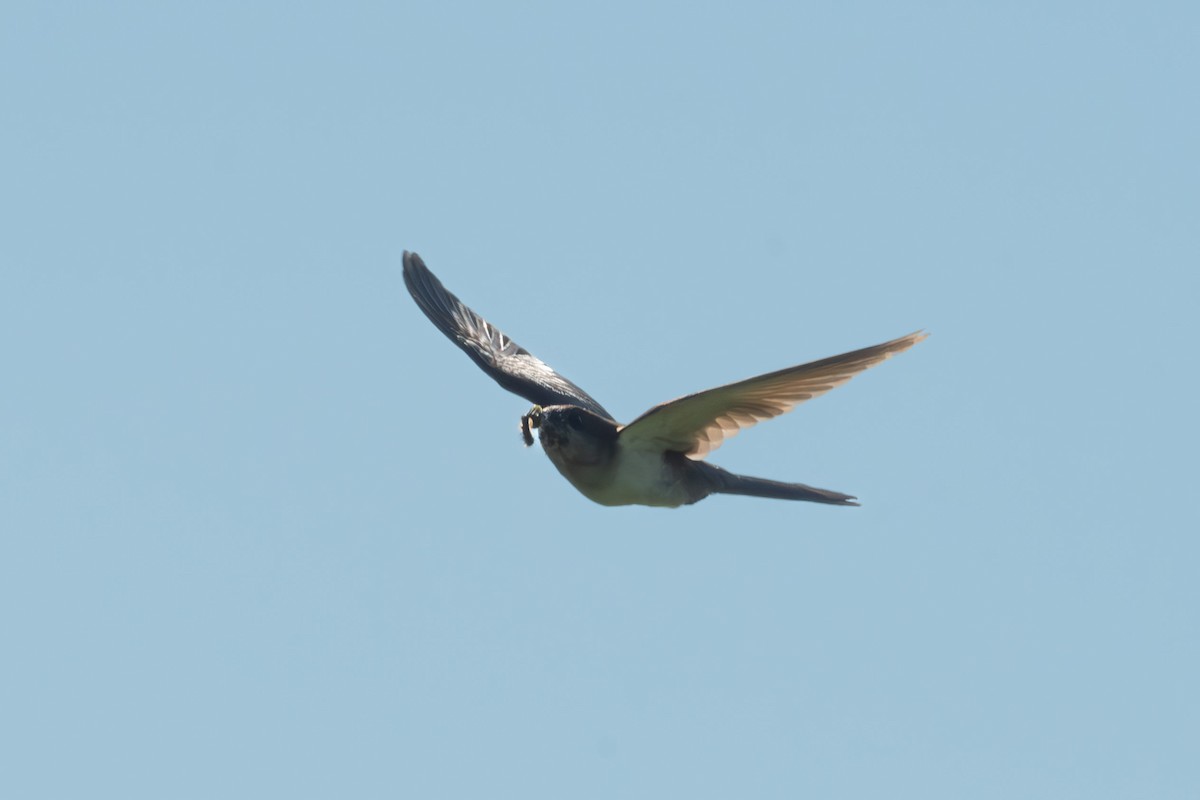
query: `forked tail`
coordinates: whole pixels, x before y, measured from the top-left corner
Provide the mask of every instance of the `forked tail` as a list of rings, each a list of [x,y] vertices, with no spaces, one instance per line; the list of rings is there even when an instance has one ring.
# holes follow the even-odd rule
[[[703,470],[713,493],[719,493],[779,499],[807,501],[844,506],[859,506],[854,496],[797,483],[788,483],[753,477],[738,475],[706,462],[695,462]]]

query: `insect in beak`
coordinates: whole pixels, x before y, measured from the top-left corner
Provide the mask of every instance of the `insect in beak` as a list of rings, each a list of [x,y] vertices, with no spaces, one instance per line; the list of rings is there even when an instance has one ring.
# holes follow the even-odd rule
[[[534,441],[532,430],[540,427],[541,422],[542,408],[538,405],[534,405],[528,414],[522,416],[520,424],[522,436],[526,446],[529,447],[533,445]]]

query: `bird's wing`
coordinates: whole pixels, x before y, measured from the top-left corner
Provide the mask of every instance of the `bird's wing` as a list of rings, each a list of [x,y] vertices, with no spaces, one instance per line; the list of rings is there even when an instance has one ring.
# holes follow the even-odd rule
[[[642,449],[652,448],[682,452],[692,459],[701,459],[738,431],[792,410],[795,406],[847,382],[855,375],[909,348],[926,337],[925,332],[918,332],[881,344],[752,378],[683,397],[654,407],[620,430],[620,441],[626,446]]]
[[[612,416],[596,401],[580,388],[521,347],[450,293],[425,265],[416,253],[404,251],[403,262],[405,284],[416,303],[437,328],[464,350],[471,359],[504,388],[539,405],[569,404],[582,407],[612,420]]]

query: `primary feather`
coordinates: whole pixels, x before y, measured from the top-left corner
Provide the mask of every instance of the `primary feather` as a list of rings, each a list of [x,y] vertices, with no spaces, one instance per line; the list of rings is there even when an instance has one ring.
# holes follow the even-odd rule
[[[478,365],[504,388],[539,405],[574,405],[582,407],[609,419],[614,419],[601,405],[583,390],[534,356],[450,293],[425,265],[416,253],[405,251],[403,258],[405,284],[415,301],[428,318]]]
[[[888,342],[766,374],[682,397],[656,406],[643,414],[621,430],[620,438],[628,446],[645,447],[682,452],[694,459],[701,459],[737,433],[760,422],[786,413],[799,404],[848,382],[853,376],[911,347],[927,336],[919,331]]]

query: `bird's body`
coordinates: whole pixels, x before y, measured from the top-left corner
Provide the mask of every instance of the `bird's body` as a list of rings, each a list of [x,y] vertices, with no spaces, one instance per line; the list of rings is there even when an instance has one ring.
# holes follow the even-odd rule
[[[565,457],[561,450],[551,447],[545,447],[547,455],[562,475],[584,495],[600,505],[613,506],[637,504],[651,506],[674,507],[696,501],[687,490],[686,482],[677,466],[669,464],[664,453],[652,453],[632,451],[618,444],[609,463],[577,465]]]
[[[689,489],[685,471],[662,451],[631,448],[623,441],[615,424],[575,406],[552,406],[540,410],[539,438],[548,457],[562,475],[584,495],[598,504],[610,506],[635,504],[673,507],[699,500]]]
[[[848,381],[852,376],[908,348],[926,336],[919,332],[885,343],[704,391],[656,406],[623,427],[595,399],[522,348],[448,292],[415,253],[404,252],[404,279],[411,294],[428,318],[503,387],[537,404],[521,421],[527,444],[532,444],[531,428],[537,428],[544,451],[561,474],[586,497],[604,506],[639,505],[673,507],[693,503],[715,492],[856,506],[853,496],[809,486],[735,475],[701,459],[741,429],[791,410],[794,406]]]

